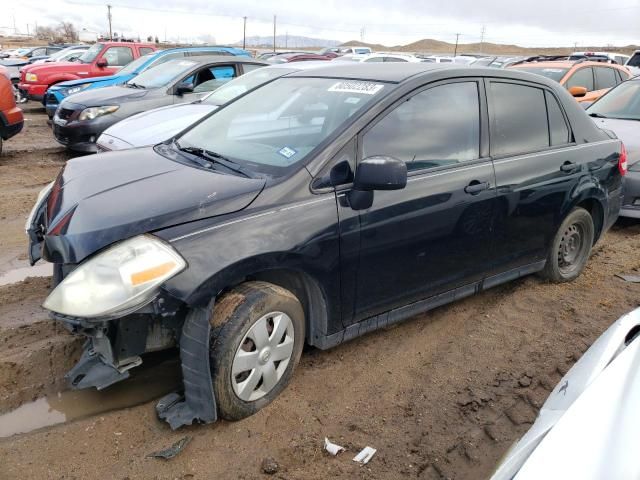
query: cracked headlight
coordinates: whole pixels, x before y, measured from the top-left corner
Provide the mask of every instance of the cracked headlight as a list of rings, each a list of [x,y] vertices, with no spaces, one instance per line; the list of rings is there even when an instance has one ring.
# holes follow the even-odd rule
[[[65,315],[88,318],[117,316],[133,311],[149,302],[157,295],[160,285],[186,268],[186,261],[168,244],[152,235],[141,235],[120,242],[83,262],[62,281],[51,293],[43,304],[43,308]]]
[[[79,121],[91,120],[104,115],[110,114],[118,110],[120,106],[103,106],[99,107],[92,107],[84,109],[79,116]]]

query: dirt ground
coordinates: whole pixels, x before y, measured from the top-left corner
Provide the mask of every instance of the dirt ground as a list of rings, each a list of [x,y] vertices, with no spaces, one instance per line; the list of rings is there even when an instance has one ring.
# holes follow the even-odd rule
[[[550,285],[535,277],[525,278],[417,317],[398,326],[373,333],[325,352],[313,349],[306,351],[288,389],[271,405],[246,421],[191,427],[174,432],[156,418],[153,402],[94,415],[75,421],[0,440],[0,479],[79,479],[88,478],[141,479],[243,479],[266,478],[260,463],[269,456],[279,464],[273,479],[399,479],[479,479],[488,477],[505,450],[529,428],[538,410],[557,381],[604,330],[621,315],[639,305],[640,286],[613,277],[617,273],[640,272],[640,222],[620,221],[598,244],[584,274],[572,284]],[[0,414],[63,387],[62,376],[79,352],[79,342],[49,320],[39,306],[47,293],[48,279],[29,279],[17,284],[0,287]],[[52,142],[43,113],[30,111],[25,132],[8,143],[0,162],[0,273],[25,264],[23,223],[39,189],[53,178],[69,156]],[[146,457],[149,453],[166,447],[186,435],[194,437],[180,455],[168,461]],[[351,460],[366,445],[378,449],[370,464],[361,467]],[[348,449],[337,457],[328,456],[322,449],[325,436]]]

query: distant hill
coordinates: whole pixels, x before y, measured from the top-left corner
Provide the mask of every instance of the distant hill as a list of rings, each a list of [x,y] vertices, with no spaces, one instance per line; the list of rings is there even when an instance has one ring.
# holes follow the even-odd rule
[[[551,48],[525,47],[509,44],[497,44],[486,42],[482,44],[478,43],[459,44],[457,50],[458,54],[465,53],[473,54],[514,55],[530,55],[541,54],[552,55],[556,54],[563,55],[574,51],[574,47],[555,47]],[[375,51],[393,51],[447,54],[453,54],[455,49],[455,44],[432,39],[424,39],[405,45],[387,46],[379,44],[370,44],[355,40],[347,42],[341,45],[348,46],[353,45],[368,46]],[[640,49],[640,47],[635,45],[628,45],[619,47],[609,46],[605,47],[599,46],[578,46],[577,51],[613,51],[627,53],[631,53],[636,50]]]
[[[276,35],[276,47],[280,48],[303,49],[308,48],[331,47],[339,45],[339,41],[333,40],[291,35]],[[273,36],[252,36],[246,38],[246,45],[253,47],[273,47]],[[242,41],[238,41],[235,45],[242,45]]]

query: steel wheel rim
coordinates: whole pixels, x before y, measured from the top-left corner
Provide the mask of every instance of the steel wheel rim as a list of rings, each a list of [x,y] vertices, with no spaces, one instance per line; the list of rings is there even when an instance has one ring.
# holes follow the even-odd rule
[[[577,222],[568,226],[563,233],[558,249],[558,267],[563,274],[569,274],[578,267],[579,261],[583,255],[585,240],[584,230],[583,226]]]
[[[285,372],[293,354],[294,340],[294,328],[292,320],[285,312],[270,312],[258,319],[248,330],[236,350],[232,364],[231,379],[234,392],[241,400],[249,402],[257,400],[265,396],[278,384]]]

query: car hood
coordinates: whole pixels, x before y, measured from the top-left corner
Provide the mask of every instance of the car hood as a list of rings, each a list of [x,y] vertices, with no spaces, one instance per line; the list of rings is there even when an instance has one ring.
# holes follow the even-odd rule
[[[104,133],[105,147],[111,149],[108,143],[112,139],[112,145],[119,144],[118,140],[127,144],[126,148],[153,145],[169,139],[217,108],[217,106],[197,102],[185,104],[165,106],[137,114],[123,120],[108,128]],[[98,144],[102,144],[100,139]]]
[[[595,123],[601,128],[607,129],[613,131],[620,140],[624,143],[628,156],[628,167],[640,161],[640,121],[632,120],[608,119],[594,118]]]
[[[20,58],[21,59],[17,59],[7,58],[9,59],[0,60],[0,65],[5,66],[20,66],[28,64],[28,60]]]
[[[207,171],[177,162],[160,155],[151,147],[77,158],[67,162],[56,179],[46,204],[46,223],[47,227],[43,257],[57,263],[77,263],[96,251],[115,242],[140,234],[192,221],[235,212],[248,206],[257,196],[265,185],[265,179],[254,179],[212,171]]]
[[[634,449],[627,446],[640,443],[640,431],[637,427],[640,417],[637,407],[640,401],[640,338],[629,342],[640,329],[640,309],[636,309],[618,320],[589,348],[581,358],[558,383],[543,406],[536,421],[529,431],[513,446],[491,480],[515,479],[520,480],[547,478],[578,478],[586,480],[605,478],[640,478],[640,463]]]
[[[73,86],[89,84],[96,84],[108,82],[111,83],[116,82],[120,79],[123,84],[128,78],[128,76],[111,75],[111,76],[96,77],[83,79],[73,80],[62,82],[54,85],[49,88],[53,89],[68,88]]]
[[[139,100],[154,93],[157,89],[151,90],[131,88],[122,86],[110,86],[98,89],[93,89],[86,91],[82,91],[69,97],[61,103],[62,107],[67,102],[86,107],[113,105],[119,105],[126,102]]]
[[[87,64],[83,64],[79,62],[48,62],[50,63],[38,64],[33,64],[25,67],[25,71],[28,71],[29,73],[40,74],[45,73],[50,74],[58,72],[72,72],[78,70],[88,70],[90,66]]]

